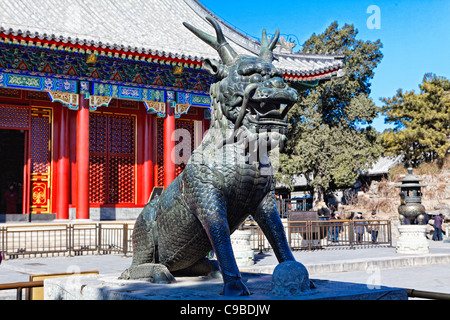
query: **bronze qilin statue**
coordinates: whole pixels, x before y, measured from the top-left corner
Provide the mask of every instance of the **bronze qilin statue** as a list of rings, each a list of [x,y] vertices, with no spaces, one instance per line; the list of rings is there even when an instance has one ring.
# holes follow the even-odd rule
[[[216,77],[216,81],[211,87],[211,127],[200,145],[193,153],[184,170],[164,191],[160,197],[148,203],[136,221],[133,237],[134,252],[132,264],[122,275],[121,279],[150,279],[155,282],[170,282],[174,280],[173,275],[208,273],[213,271],[210,260],[204,258],[213,249],[217,259],[218,267],[223,277],[224,284],[223,295],[250,295],[243,282],[232,249],[230,236],[250,214],[261,228],[271,245],[279,262],[295,261],[287,242],[283,227],[275,203],[274,183],[268,153],[274,146],[283,146],[286,140],[287,126],[287,113],[297,100],[297,92],[283,81],[281,71],[273,65],[273,51],[279,36],[278,29],[270,44],[263,30],[260,56],[238,55],[227,42],[218,23],[211,18],[207,18],[217,32],[215,37],[205,33],[184,22],[184,25],[198,37],[217,50],[223,63],[207,59],[203,62],[203,67]]]

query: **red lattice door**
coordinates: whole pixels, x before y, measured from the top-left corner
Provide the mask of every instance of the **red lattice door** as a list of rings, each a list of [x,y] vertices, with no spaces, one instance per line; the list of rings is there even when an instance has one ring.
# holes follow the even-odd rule
[[[90,117],[90,203],[107,204],[131,204],[135,202],[135,117],[118,115],[102,114],[93,113]]]
[[[50,213],[51,207],[50,201],[51,171],[50,167],[51,137],[51,109],[35,108],[31,108],[31,141],[30,145],[31,163],[31,213]]]

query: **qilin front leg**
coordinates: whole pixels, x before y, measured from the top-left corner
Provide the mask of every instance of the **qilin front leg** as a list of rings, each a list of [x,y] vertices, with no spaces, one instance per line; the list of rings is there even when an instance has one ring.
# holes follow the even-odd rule
[[[280,263],[286,261],[295,261],[295,259],[288,244],[284,230],[276,205],[274,192],[273,190],[267,194],[267,195],[261,203],[253,217],[261,229],[271,245],[277,258]]]
[[[240,296],[251,295],[244,283],[242,282],[241,277],[233,252],[230,237],[230,231],[227,218],[226,200],[222,192],[213,186],[208,184],[203,184],[201,192],[196,192],[197,216],[206,232],[208,236],[217,259],[224,282],[223,294],[227,296]]]

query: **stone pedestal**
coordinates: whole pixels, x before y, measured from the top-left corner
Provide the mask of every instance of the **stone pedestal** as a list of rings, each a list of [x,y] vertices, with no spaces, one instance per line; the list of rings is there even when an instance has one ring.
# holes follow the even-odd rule
[[[402,225],[398,227],[400,234],[400,236],[397,242],[396,252],[402,254],[425,254],[429,253],[429,246],[428,241],[425,235],[426,229],[426,225]]]
[[[238,297],[228,297],[220,294],[223,288],[223,281],[219,279],[206,279],[202,277],[178,277],[174,283],[168,284],[156,284],[143,281],[119,280],[119,275],[90,275],[45,279],[44,284],[44,300],[179,300],[215,300],[215,305],[219,307],[218,300],[229,300],[250,302],[254,300],[266,300],[270,301],[277,300],[407,300],[407,294],[405,289],[384,287],[370,288],[365,284],[320,280],[312,280],[315,287],[307,292],[293,293],[289,291],[285,293],[276,291],[272,282],[272,274],[254,274],[242,273],[242,279],[252,294],[248,296]],[[179,309],[173,308],[164,312],[180,313]],[[216,313],[224,313],[224,306],[217,308]]]
[[[231,236],[231,241],[233,250],[238,267],[250,266],[254,265],[254,252],[251,247],[250,243],[250,239],[252,234],[252,230],[236,230]]]

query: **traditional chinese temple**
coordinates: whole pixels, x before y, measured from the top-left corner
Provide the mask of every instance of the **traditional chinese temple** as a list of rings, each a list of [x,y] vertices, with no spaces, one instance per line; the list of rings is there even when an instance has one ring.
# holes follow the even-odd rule
[[[241,33],[217,17],[196,0],[64,0],[0,0],[0,195],[0,214],[6,212],[4,193],[12,183],[17,191],[17,214],[48,214],[60,219],[119,219],[137,215],[147,202],[154,188],[167,186],[184,168],[184,164],[173,160],[172,154],[174,150],[192,151],[200,142],[209,125],[209,87],[214,79],[201,68],[204,58],[219,59],[216,51],[205,44],[181,24],[186,21],[202,30],[213,30],[204,17],[211,16],[218,20],[229,42],[238,54],[259,54],[260,42]],[[288,42],[283,40],[275,50],[275,65],[283,71],[285,80],[293,85],[313,85],[337,75],[342,65],[339,58],[329,55],[295,54]],[[174,130],[183,128],[190,134],[190,138],[173,137]],[[175,149],[181,143],[183,148]]]

